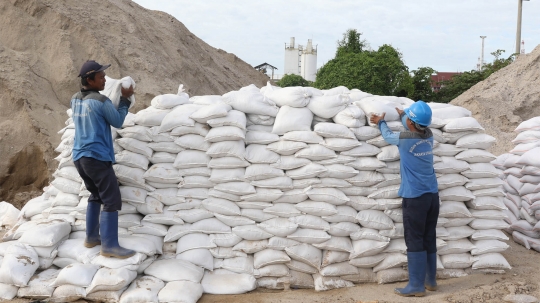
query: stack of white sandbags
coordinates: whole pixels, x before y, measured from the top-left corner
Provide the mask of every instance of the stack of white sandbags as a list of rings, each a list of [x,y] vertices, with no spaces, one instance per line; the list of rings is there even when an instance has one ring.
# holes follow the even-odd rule
[[[506,221],[512,225],[507,229],[512,234],[513,240],[529,249],[532,248],[540,253],[540,226],[539,222],[540,218],[540,165],[539,156],[540,150],[540,117],[536,117],[521,123],[515,130],[518,134],[513,142],[515,146],[509,153],[503,154],[491,163],[505,172],[500,176],[504,180],[503,184],[506,195],[504,202],[508,209],[506,212],[507,217]]]
[[[499,172],[490,162],[496,157],[487,151],[495,141],[495,138],[484,133],[484,129],[474,118],[470,117],[470,112],[463,108],[440,104],[431,104],[433,111],[432,130],[436,140],[440,143],[433,151],[436,162],[434,166],[438,182],[441,203],[437,232],[437,239],[446,241],[446,245],[440,248],[437,253],[444,268],[449,269],[470,268],[486,272],[502,272],[510,267],[501,253],[509,247],[505,242],[509,238],[501,231],[509,226],[504,220],[506,207],[503,202],[504,193],[502,189],[502,181],[498,178]]]
[[[406,98],[375,96],[341,87],[325,91],[302,87],[281,88],[269,86],[259,89],[252,85],[224,95],[189,97],[184,93],[161,95],[153,99],[150,107],[126,118],[122,129],[113,130],[116,158],[114,168],[120,183],[123,205],[119,218],[120,245],[137,251],[136,256],[123,260],[99,257],[99,246],[89,249],[84,247],[86,205],[90,194],[84,187],[71,158],[74,131],[71,117],[62,132],[62,143],[57,147],[59,166],[54,179],[43,195],[28,202],[21,211],[19,223],[3,237],[7,242],[0,244],[0,255],[6,259],[23,256],[30,264],[18,280],[2,279],[2,272],[13,271],[11,261],[1,262],[0,275],[0,297],[8,299],[14,295],[60,302],[82,298],[117,302],[169,302],[181,296],[185,302],[196,302],[203,293],[222,294],[239,294],[261,287],[276,289],[305,288],[324,290],[368,282],[388,283],[407,279],[401,200],[397,194],[401,180],[398,148],[387,144],[376,127],[367,125],[369,114],[386,112],[386,119],[393,130],[404,130],[395,108],[404,109],[414,102]],[[441,191],[441,213],[437,230],[440,277],[466,276],[465,268],[499,272],[510,267],[500,252],[507,248],[500,230],[505,228],[500,182],[492,180],[498,174],[489,162],[496,157],[485,151],[493,142],[466,109],[448,105],[432,104],[434,115],[432,129],[435,136],[435,167]]]

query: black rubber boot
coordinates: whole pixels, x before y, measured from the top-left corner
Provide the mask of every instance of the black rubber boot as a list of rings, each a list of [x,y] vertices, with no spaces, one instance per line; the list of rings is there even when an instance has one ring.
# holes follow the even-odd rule
[[[426,250],[421,252],[408,252],[407,255],[408,260],[409,282],[405,288],[396,288],[395,293],[401,296],[417,296],[415,297],[425,296],[425,289],[424,284],[426,272],[427,259],[426,254]]]
[[[86,214],[86,238],[84,243],[84,247],[91,248],[101,244],[99,221],[101,208],[101,204],[94,202],[88,202]]]
[[[113,257],[123,259],[133,256],[136,252],[132,250],[123,248],[119,245],[118,238],[118,211],[112,212],[101,212],[101,220],[100,229],[102,238],[101,241],[101,255],[107,257]]]
[[[437,265],[437,257],[436,253],[431,253],[427,254],[427,264],[426,271],[425,288],[430,291],[436,291],[437,289],[436,277]]]

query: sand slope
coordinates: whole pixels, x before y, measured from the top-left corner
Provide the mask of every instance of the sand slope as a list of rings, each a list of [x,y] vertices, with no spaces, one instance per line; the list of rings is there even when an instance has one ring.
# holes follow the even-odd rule
[[[0,0],[0,97],[0,200],[16,202],[27,197],[15,197],[17,193],[39,190],[48,183],[49,176],[57,165],[52,158],[56,156],[52,149],[59,143],[57,131],[63,127],[70,98],[79,88],[78,69],[87,59],[94,59],[99,62],[113,64],[106,73],[116,79],[128,75],[134,78],[138,85],[136,92],[137,104],[135,112],[148,106],[154,95],[164,93],[175,93],[182,82],[190,95],[222,94],[249,84],[264,85],[268,78],[234,55],[210,46],[194,35],[179,21],[164,12],[148,10],[129,0],[96,0],[88,1],[66,0]]]
[[[540,116],[540,46],[537,46],[531,53],[519,56],[515,62],[493,74],[487,79],[477,84],[451,102],[452,104],[464,107],[472,111],[473,115],[485,129],[487,133],[497,138],[497,142],[490,150],[497,155],[507,152],[513,148],[511,141],[517,136],[513,131],[520,123],[533,117]]]

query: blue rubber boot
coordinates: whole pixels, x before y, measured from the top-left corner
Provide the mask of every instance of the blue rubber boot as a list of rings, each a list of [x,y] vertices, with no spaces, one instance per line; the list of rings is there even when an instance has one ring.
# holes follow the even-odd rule
[[[437,289],[436,277],[437,267],[437,257],[436,253],[428,253],[427,256],[426,278],[425,281],[425,288],[430,291],[436,291]]]
[[[408,265],[409,277],[409,282],[405,288],[396,288],[395,293],[401,296],[417,296],[415,297],[425,296],[425,289],[424,284],[426,273],[427,257],[426,251],[420,252],[407,252]]]
[[[136,252],[132,250],[123,248],[119,245],[118,238],[118,211],[110,212],[105,212],[105,211],[101,213],[101,219],[100,230],[102,238],[101,249],[101,255],[107,257],[113,257],[123,259],[133,256]]]
[[[86,214],[86,238],[84,243],[84,247],[91,248],[101,244],[101,240],[99,232],[99,220],[101,208],[101,204],[94,202],[88,202]]]

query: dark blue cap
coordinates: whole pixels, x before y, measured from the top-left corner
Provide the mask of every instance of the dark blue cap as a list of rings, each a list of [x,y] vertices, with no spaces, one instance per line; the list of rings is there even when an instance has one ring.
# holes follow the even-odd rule
[[[81,68],[80,72],[79,77],[85,78],[91,75],[91,74],[103,71],[111,66],[110,64],[108,65],[101,65],[95,61],[93,60],[89,60],[85,62]]]

